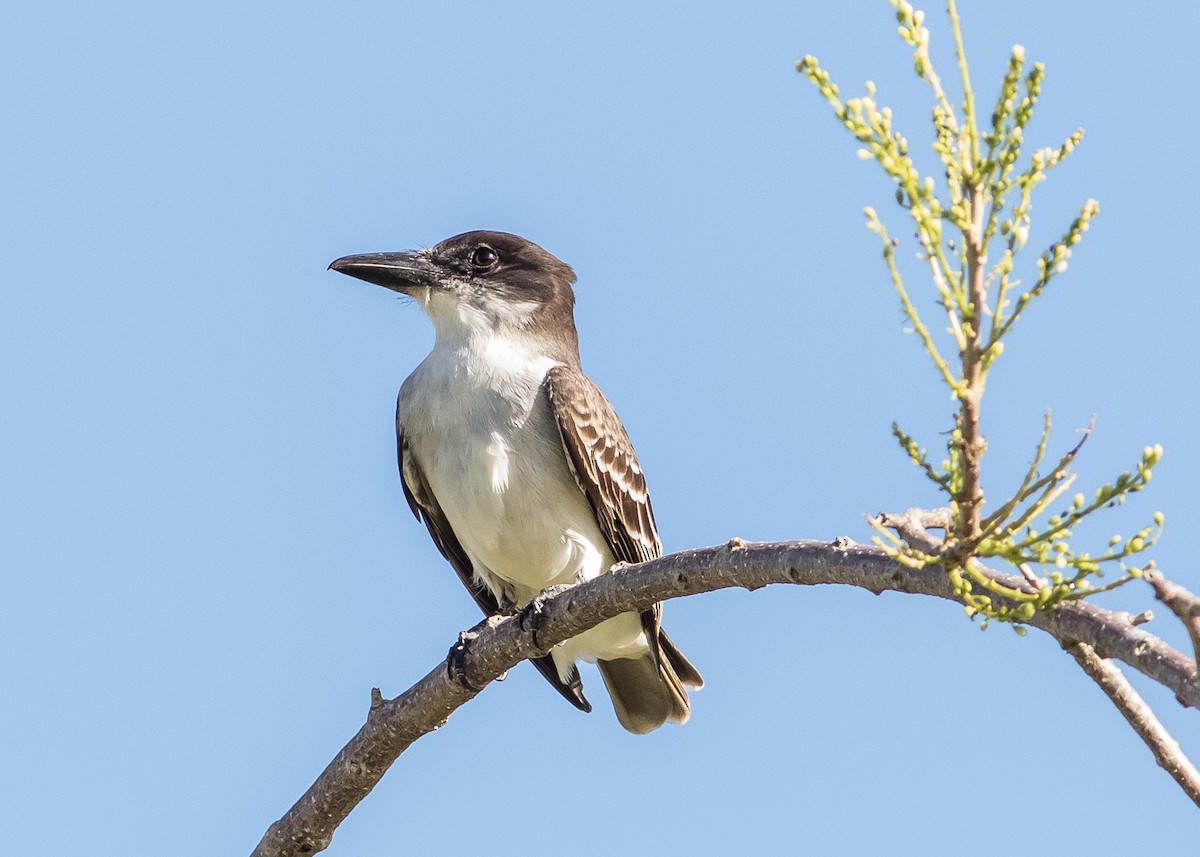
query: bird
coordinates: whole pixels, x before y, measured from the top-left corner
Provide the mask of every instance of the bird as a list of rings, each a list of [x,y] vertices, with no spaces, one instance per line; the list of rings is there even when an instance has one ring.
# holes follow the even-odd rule
[[[534,242],[504,231],[473,231],[456,235],[422,250],[348,255],[331,262],[330,269],[408,296],[424,310],[436,330],[433,349],[400,386],[396,410],[397,453],[406,502],[487,617],[527,608],[545,589],[592,580],[621,563],[639,563],[661,556],[662,550],[644,475],[628,435],[607,397],[582,370],[574,314],[574,270]],[[683,724],[691,717],[688,690],[703,687],[703,678],[661,628],[662,604],[643,611],[621,614],[531,660],[553,687],[579,710],[591,712],[576,661],[597,665],[621,727],[642,735],[669,722]]]

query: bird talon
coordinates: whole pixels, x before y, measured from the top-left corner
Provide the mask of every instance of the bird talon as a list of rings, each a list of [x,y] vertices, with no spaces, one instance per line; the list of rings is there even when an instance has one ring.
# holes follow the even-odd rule
[[[479,692],[482,688],[474,686],[467,677],[465,659],[470,643],[478,637],[478,632],[473,629],[459,632],[457,641],[450,649],[447,656],[447,673],[450,679],[469,692]]]
[[[543,602],[540,596],[530,601],[519,613],[519,624],[522,630],[529,632],[534,646],[541,651],[541,646],[538,640],[538,630],[544,621]]]
[[[519,613],[519,622],[521,629],[529,632],[533,643],[539,650],[544,650],[538,638],[538,632],[546,618],[545,609],[545,602],[557,595],[571,588],[569,585],[559,584],[547,588],[529,602]]]

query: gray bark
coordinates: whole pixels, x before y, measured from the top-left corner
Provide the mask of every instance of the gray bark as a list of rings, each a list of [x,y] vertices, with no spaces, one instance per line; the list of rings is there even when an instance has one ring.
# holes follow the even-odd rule
[[[641,610],[658,601],[732,587],[755,589],[771,584],[819,585],[838,584],[860,587],[878,594],[891,591],[955,600],[946,574],[938,567],[911,569],[890,559],[876,548],[851,544],[803,541],[748,543],[735,539],[726,545],[686,551],[622,569],[544,599],[535,645],[533,632],[517,617],[494,619],[478,627],[461,658],[461,681],[442,663],[400,696],[386,701],[374,690],[367,721],[294,806],[265,833],[253,856],[310,855],[327,847],[337,826],[412,742],[444,724],[452,712],[520,661],[545,653],[550,647],[621,613]],[[1140,626],[1127,614],[1105,610],[1085,602],[1070,602],[1034,616],[1028,624],[1055,637],[1064,647],[1083,642],[1101,657],[1117,659],[1173,691],[1181,704],[1200,709],[1200,690],[1195,662]],[[1028,586],[1022,577],[993,573],[1011,587]]]

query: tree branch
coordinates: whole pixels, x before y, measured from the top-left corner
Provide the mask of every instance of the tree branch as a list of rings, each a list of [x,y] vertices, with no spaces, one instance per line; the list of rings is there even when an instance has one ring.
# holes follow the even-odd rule
[[[911,547],[928,555],[935,555],[942,549],[945,539],[938,539],[929,534],[930,529],[941,529],[948,535],[952,531],[954,524],[950,509],[925,509],[918,507],[912,507],[902,514],[888,513],[880,513],[875,520],[879,526],[895,530],[902,539]]]
[[[1124,717],[1152,751],[1158,764],[1172,776],[1193,802],[1200,806],[1200,773],[1182,751],[1178,743],[1168,732],[1145,702],[1117,667],[1097,654],[1087,643],[1078,642],[1065,647],[1087,673],[1110,698]]]
[[[1158,569],[1148,569],[1142,576],[1154,588],[1156,597],[1174,613],[1186,627],[1191,638],[1197,665],[1200,666],[1200,597],[1178,584],[1166,580]]]
[[[965,259],[969,304],[964,317],[965,347],[960,350],[963,376],[958,395],[960,406],[958,428],[961,434],[961,490],[955,494],[959,512],[954,535],[960,544],[974,545],[981,536],[982,508],[984,501],[981,477],[981,460],[987,446],[981,431],[981,412],[986,370],[984,358],[985,340],[983,333],[985,315],[987,311],[986,266],[987,262],[983,223],[986,204],[986,189],[973,176],[970,191],[970,224],[963,231],[966,253]],[[977,144],[973,116],[967,116],[965,125],[972,150]],[[978,168],[977,156],[964,154],[964,168],[973,171]],[[965,62],[960,64],[965,73]]]
[[[625,567],[546,599],[537,632],[540,649],[515,616],[481,624],[462,657],[463,682],[455,681],[444,662],[396,699],[386,700],[374,690],[367,721],[294,806],[265,833],[253,856],[309,855],[327,848],[335,829],[413,741],[443,725],[453,711],[476,695],[483,687],[520,662],[619,614],[644,609],[657,601],[732,587],[754,590],[775,583],[805,585],[836,584],[856,586],[878,594],[893,591],[956,600],[946,573],[939,567],[910,568],[886,557],[882,551],[872,547],[808,541],[749,543],[734,539],[728,545],[681,552],[638,565]],[[1127,614],[1105,610],[1085,602],[1069,602],[1037,614],[1028,622],[1067,645],[1082,641],[1105,656],[1117,658],[1173,691],[1183,705],[1200,708],[1200,694],[1194,661],[1134,624]],[[1024,585],[1024,579],[992,572],[995,578],[1014,588]]]

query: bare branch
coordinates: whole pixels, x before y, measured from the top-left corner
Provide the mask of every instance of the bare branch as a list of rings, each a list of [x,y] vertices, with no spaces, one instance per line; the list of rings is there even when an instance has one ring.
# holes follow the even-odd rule
[[[1150,749],[1159,765],[1171,775],[1195,804],[1200,807],[1200,773],[1154,714],[1152,710],[1127,680],[1122,672],[1108,660],[1100,657],[1088,643],[1078,642],[1065,647],[1087,673],[1111,699],[1121,713]]]
[[[1184,624],[1190,635],[1198,667],[1200,667],[1200,597],[1178,584],[1166,580],[1159,570],[1151,568],[1143,572],[1143,578],[1154,588],[1157,599],[1170,609]]]
[[[880,526],[895,530],[909,546],[928,555],[937,555],[944,541],[929,534],[930,529],[939,529],[948,534],[953,527],[953,519],[949,508],[927,509],[912,507],[902,514],[880,513],[876,518],[876,523]]]
[[[1136,626],[1147,623],[1153,620],[1154,616],[1153,612],[1148,609],[1136,615],[1130,617],[1130,623]]]
[[[776,583],[804,585],[837,584],[856,586],[877,593],[892,591],[956,600],[947,574],[939,567],[908,568],[874,547],[807,541],[756,543],[733,540],[727,545],[687,551],[620,569],[546,599],[537,632],[540,649],[516,616],[481,624],[460,658],[463,681],[452,679],[446,663],[441,664],[406,692],[389,701],[374,693],[367,722],[284,817],[272,825],[253,853],[257,857],[312,854],[327,847],[337,826],[414,740],[444,724],[451,713],[486,685],[520,662],[621,613],[640,610],[658,601],[730,587],[753,589]],[[1192,660],[1132,623],[1128,615],[1105,610],[1086,602],[1067,602],[1035,615],[1028,623],[1050,634],[1066,645],[1081,641],[1107,656],[1118,658],[1173,691],[1182,704],[1200,709],[1200,693]],[[1022,578],[990,572],[1008,587],[1023,587]]]

